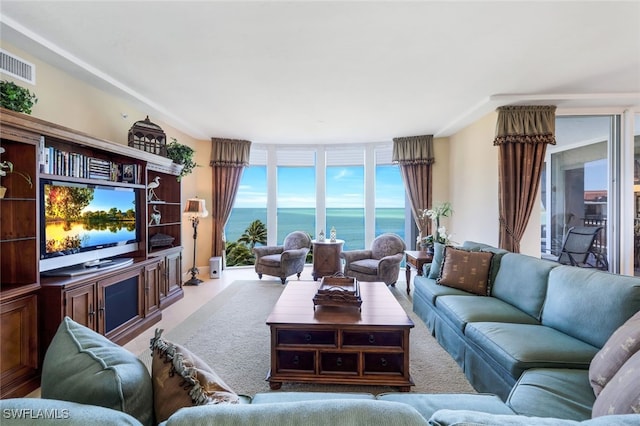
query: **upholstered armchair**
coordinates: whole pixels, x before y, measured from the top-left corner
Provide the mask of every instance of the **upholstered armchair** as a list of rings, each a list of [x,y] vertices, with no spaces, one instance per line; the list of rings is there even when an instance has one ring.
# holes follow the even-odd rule
[[[377,237],[372,244],[371,249],[367,250],[359,250],[343,251],[340,256],[345,260],[344,275],[350,277],[355,277],[357,280],[367,282],[378,281],[382,281],[389,285],[394,286],[398,278],[400,270],[400,264],[404,256],[404,252],[406,248],[404,241],[398,235],[390,233],[386,233]]]
[[[253,251],[256,257],[255,264],[255,270],[261,280],[263,274],[279,277],[284,285],[287,278],[289,275],[297,274],[298,280],[304,267],[306,257],[311,247],[311,240],[307,233],[296,231],[287,235],[284,240],[283,245],[277,246],[262,246],[254,247]]]

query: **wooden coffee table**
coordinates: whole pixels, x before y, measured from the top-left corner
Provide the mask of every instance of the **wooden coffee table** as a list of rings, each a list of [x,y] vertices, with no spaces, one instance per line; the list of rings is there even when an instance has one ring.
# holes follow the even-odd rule
[[[328,383],[339,384],[384,385],[399,387],[401,391],[409,391],[414,384],[410,375],[409,334],[414,325],[412,321],[384,283],[359,283],[362,300],[361,310],[355,307],[316,306],[314,311],[313,298],[320,284],[316,282],[290,281],[274,307],[266,322],[271,327],[271,367],[267,378],[272,389],[279,389],[284,382]]]

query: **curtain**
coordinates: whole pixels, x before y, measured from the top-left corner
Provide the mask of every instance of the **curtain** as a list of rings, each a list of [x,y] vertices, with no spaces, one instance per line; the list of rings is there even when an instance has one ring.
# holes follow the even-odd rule
[[[212,155],[210,164],[212,168],[212,207],[211,211],[213,220],[212,239],[212,256],[224,257],[226,239],[224,233],[224,229],[232,209],[244,169],[249,163],[251,141],[241,140],[212,138]]]
[[[499,247],[515,253],[520,253],[520,242],[535,205],[547,144],[555,144],[555,106],[507,106],[498,108],[498,116],[494,146],[499,146]]]
[[[424,209],[431,208],[432,196],[432,166],[434,162],[433,145],[433,135],[394,138],[393,153],[392,161],[399,165],[404,185],[411,204],[412,214],[421,236],[431,235],[431,220],[422,218],[421,214]]]

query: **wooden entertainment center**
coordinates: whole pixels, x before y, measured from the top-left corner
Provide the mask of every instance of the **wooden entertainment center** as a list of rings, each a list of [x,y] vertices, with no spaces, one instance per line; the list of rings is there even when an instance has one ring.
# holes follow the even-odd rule
[[[7,188],[4,198],[0,198],[0,398],[21,397],[39,387],[41,366],[45,351],[63,317],[68,316],[119,344],[125,343],[161,319],[162,309],[182,298],[181,187],[177,177],[182,169],[168,158],[98,138],[19,113],[0,108],[0,146],[6,151],[0,154],[0,162],[9,161],[13,164],[13,172],[0,177],[0,185]],[[105,263],[79,275],[67,276],[45,276],[41,263],[41,213],[41,179],[58,181],[68,185],[99,185],[135,192],[139,242],[135,251],[121,255],[127,258]],[[139,173],[135,179],[82,177],[68,171],[45,169],[43,163],[44,147],[50,147],[70,157],[89,157],[98,161],[109,162],[117,167],[126,165]],[[155,203],[148,199],[147,184],[159,178],[161,185],[155,189]],[[149,240],[156,235],[168,243],[156,244]],[[163,219],[154,221],[154,213]],[[32,178],[31,186],[25,176]]]

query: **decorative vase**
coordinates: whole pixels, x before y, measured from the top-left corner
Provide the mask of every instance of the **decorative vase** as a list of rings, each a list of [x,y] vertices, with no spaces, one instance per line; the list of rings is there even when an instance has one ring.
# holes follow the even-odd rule
[[[3,199],[7,190],[7,188],[5,187],[0,187],[0,199]]]
[[[335,227],[332,227],[330,231],[330,241],[332,242],[336,242],[336,231]]]
[[[325,235],[323,230],[321,230],[318,237],[318,241],[320,242],[324,242],[325,240]]]

